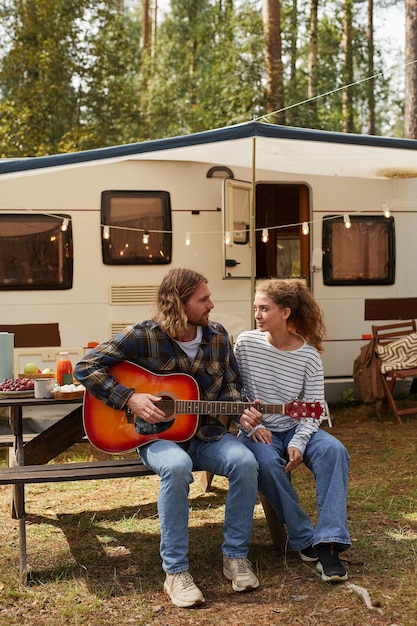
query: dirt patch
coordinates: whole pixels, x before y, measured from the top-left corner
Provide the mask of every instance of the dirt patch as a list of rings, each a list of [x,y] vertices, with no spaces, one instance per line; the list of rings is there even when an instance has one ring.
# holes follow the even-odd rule
[[[156,626],[213,625],[223,623],[233,626],[268,624],[321,626],[416,625],[417,517],[417,417],[408,417],[400,427],[391,416],[378,420],[371,406],[332,407],[333,428],[322,426],[346,444],[351,456],[351,465],[348,509],[352,546],[342,557],[349,572],[349,584],[332,585],[321,582],[313,566],[302,562],[291,549],[282,555],[273,547],[261,504],[257,503],[250,557],[261,579],[261,589],[249,594],[236,594],[223,576],[221,566],[222,525],[227,482],[215,476],[211,492],[203,493],[197,474],[190,495],[190,551],[191,571],[207,599],[206,607],[196,610],[178,609],[169,603],[162,590],[163,577],[159,555],[159,529],[156,506],[158,477],[27,486],[28,556],[33,571],[30,585],[22,586],[18,578],[18,527],[10,517],[9,488],[1,488],[2,503],[0,514],[0,623],[7,625],[66,624],[88,626],[131,624]],[[292,474],[304,508],[315,518],[314,480],[308,470],[301,468]],[[80,446],[72,450],[77,459],[96,456],[90,448]]]

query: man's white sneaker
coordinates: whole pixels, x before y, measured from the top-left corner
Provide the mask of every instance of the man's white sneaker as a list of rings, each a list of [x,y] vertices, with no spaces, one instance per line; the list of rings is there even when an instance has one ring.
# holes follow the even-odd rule
[[[201,605],[205,602],[205,600],[200,589],[195,584],[189,571],[183,571],[175,574],[166,574],[166,578],[164,584],[164,591],[170,598],[172,603],[178,607],[189,608]]]
[[[232,586],[234,590],[238,592],[254,590],[259,587],[259,581],[252,569],[250,561],[245,558],[231,558],[223,557],[223,572],[226,578],[232,581]]]

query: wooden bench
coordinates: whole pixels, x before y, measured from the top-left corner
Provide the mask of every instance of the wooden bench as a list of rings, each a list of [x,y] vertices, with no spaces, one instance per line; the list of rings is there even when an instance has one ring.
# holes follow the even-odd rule
[[[32,483],[40,483],[103,479],[150,475],[155,473],[145,466],[139,458],[135,459],[108,460],[85,462],[75,462],[57,463],[45,465],[34,465],[9,467],[0,469],[0,485],[12,484],[21,485]]]
[[[14,498],[15,516],[19,522],[19,569],[22,582],[26,583],[28,574],[27,559],[26,526],[26,520],[24,496],[24,488],[25,484],[120,478],[127,477],[139,477],[155,474],[138,458],[107,460],[87,462],[72,462],[41,465],[35,465],[17,466],[0,468],[0,485],[13,485],[14,491]],[[276,518],[275,513],[267,500],[261,496],[261,500],[273,543],[281,553],[285,550],[287,538],[285,529],[281,522]],[[205,491],[209,488],[213,477],[206,472],[202,472],[202,481]]]
[[[28,570],[27,565],[26,522],[24,488],[25,484],[37,483],[105,479],[148,475],[154,473],[138,459],[124,459],[122,460],[111,460],[75,463],[67,463],[5,467],[0,469],[0,485],[14,485],[13,503],[15,516],[19,522],[19,570],[22,581],[26,583]]]

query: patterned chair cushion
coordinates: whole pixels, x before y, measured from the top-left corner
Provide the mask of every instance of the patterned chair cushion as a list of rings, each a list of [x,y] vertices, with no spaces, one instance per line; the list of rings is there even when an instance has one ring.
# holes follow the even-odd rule
[[[392,370],[399,370],[417,367],[417,331],[383,346],[377,344],[376,349],[381,361],[381,372],[386,373]]]

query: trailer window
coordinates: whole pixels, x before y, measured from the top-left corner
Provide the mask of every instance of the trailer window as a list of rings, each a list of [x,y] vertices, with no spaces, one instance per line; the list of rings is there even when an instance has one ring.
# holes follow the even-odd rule
[[[372,285],[393,284],[395,280],[395,238],[394,219],[381,216],[373,216],[355,215],[349,217],[351,227],[347,228],[344,216],[324,216],[323,221],[323,279],[325,285]]]
[[[167,264],[171,262],[172,248],[172,230],[170,196],[168,192],[162,191],[103,191],[101,198],[102,256],[104,264],[119,265]]]
[[[44,214],[6,214],[0,213],[0,290],[47,290],[68,289],[72,288],[73,274],[73,252],[71,220],[69,215],[59,214],[50,215]]]

